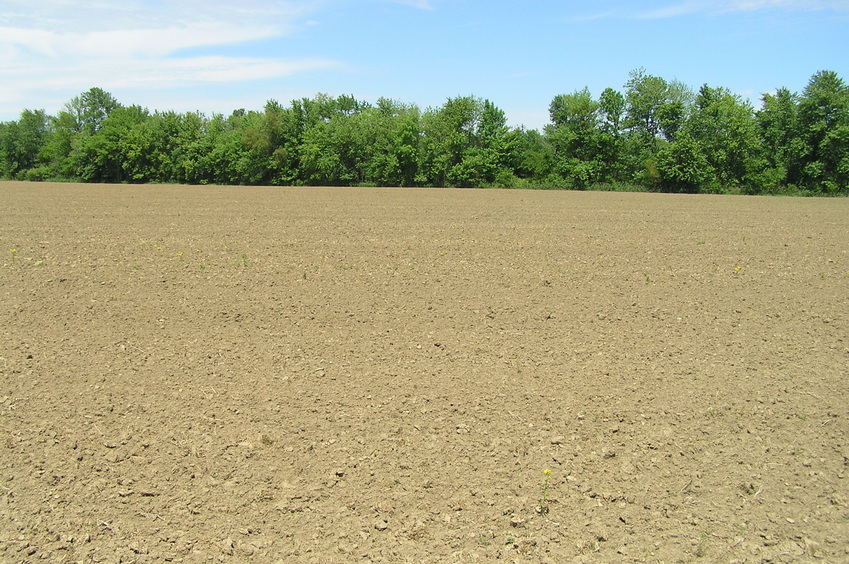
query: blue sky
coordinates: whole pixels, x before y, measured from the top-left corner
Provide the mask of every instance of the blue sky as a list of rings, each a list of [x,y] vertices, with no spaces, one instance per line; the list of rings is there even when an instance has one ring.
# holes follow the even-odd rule
[[[112,93],[123,105],[137,104],[149,109],[229,113],[238,108],[261,110],[268,98],[284,103],[321,92],[350,95],[372,102],[382,95],[424,108],[440,106],[449,96],[474,95],[491,100],[506,112],[510,124],[541,129],[548,121],[548,106],[554,96],[587,87],[597,96],[606,86],[622,90],[630,71],[643,66],[649,74],[680,80],[697,90],[702,83],[726,87],[757,103],[761,93],[784,86],[800,92],[815,71],[832,69],[849,82],[849,0],[601,0],[593,2],[541,0],[506,1],[493,0],[0,0],[0,122],[17,119],[22,109],[44,109],[54,116],[68,100],[96,85]]]

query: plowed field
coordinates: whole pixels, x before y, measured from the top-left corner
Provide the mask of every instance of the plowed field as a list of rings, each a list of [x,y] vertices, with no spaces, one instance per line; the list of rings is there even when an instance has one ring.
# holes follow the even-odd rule
[[[112,186],[0,183],[0,562],[485,562],[778,562],[849,561],[849,200],[491,190]]]

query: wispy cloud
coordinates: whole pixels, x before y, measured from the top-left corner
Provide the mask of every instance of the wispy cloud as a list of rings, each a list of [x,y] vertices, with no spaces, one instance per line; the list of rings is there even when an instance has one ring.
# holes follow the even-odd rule
[[[642,19],[658,19],[675,17],[704,10],[706,7],[703,3],[697,2],[687,2],[682,4],[672,5],[638,14],[636,17]]]
[[[434,10],[433,6],[430,0],[389,0],[395,3],[402,4],[426,10]]]
[[[849,0],[726,0],[718,1],[696,0],[689,0],[657,9],[637,14],[636,17],[643,19],[658,19],[674,17],[695,13],[705,13],[717,15],[731,13],[750,12],[770,10],[795,11],[815,11],[828,10],[849,13]]]
[[[263,21],[277,25],[315,10],[323,4],[324,0],[241,0],[237,3],[225,0],[124,0],[120,2],[93,2],[85,0],[41,0],[37,3],[26,0],[4,0],[4,9],[0,17],[0,25],[51,30],[75,30],[82,33],[107,29],[117,29],[156,28],[187,25],[194,22],[227,22],[235,26],[240,26]]]
[[[243,0],[237,4],[220,0],[128,0],[113,3],[72,0],[44,0],[34,3],[24,0],[7,0],[0,18],[0,111],[23,104],[46,91],[80,92],[94,86],[107,88],[182,87],[198,84],[242,82],[288,76],[298,73],[333,68],[339,64],[323,58],[254,57],[230,54],[233,48],[243,44],[284,37],[310,22],[300,20],[322,4],[322,0],[283,1],[279,0]]]
[[[83,66],[68,66],[63,73],[50,72],[30,67],[18,67],[15,71],[15,84],[19,90],[48,90],[74,88],[76,92],[96,85],[111,89],[128,89],[164,88],[202,83],[226,83],[286,76],[305,71],[327,69],[338,65],[334,62],[320,59],[289,62],[261,59],[208,56],[160,61],[153,65],[138,61],[131,62],[119,61],[99,65],[95,68]],[[0,90],[0,100],[11,95],[3,86]]]
[[[608,11],[598,12],[582,15],[573,16],[569,18],[569,21],[576,22],[588,22],[598,20],[606,19],[620,15],[616,10],[606,10]]]
[[[51,59],[66,56],[77,56],[107,59],[134,57],[160,57],[170,55],[184,49],[229,45],[271,37],[279,35],[279,30],[272,26],[238,27],[222,23],[194,23],[183,27],[172,26],[163,28],[143,29],[116,29],[83,33],[71,32],[56,32],[48,30],[0,27],[0,45],[13,49],[20,48]],[[24,53],[14,52],[20,56]]]
[[[727,0],[728,9],[738,11],[747,11],[772,8],[779,8],[797,11],[817,11],[822,10],[849,11],[849,1],[845,0]]]

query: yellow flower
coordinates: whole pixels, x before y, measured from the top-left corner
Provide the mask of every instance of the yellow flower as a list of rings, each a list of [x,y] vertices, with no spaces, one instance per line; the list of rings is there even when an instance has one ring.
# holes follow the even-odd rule
[[[546,476],[550,476],[551,472],[551,470],[549,469],[545,469],[544,471],[544,475]]]
[[[15,249],[10,249],[10,251],[13,255],[14,254],[18,251]]]

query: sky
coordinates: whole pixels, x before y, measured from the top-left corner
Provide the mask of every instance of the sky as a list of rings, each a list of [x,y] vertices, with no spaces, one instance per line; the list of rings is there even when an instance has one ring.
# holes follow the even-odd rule
[[[487,99],[506,112],[509,124],[539,130],[549,122],[548,108],[553,97],[588,87],[595,97],[608,87],[623,91],[631,71],[641,68],[648,74],[678,80],[697,90],[702,84],[730,89],[758,107],[761,94],[783,87],[800,93],[817,70],[833,70],[849,82],[849,0],[606,0],[588,1],[521,0],[0,0],[0,121],[17,120],[23,109],[42,109],[54,116],[74,97],[96,86],[110,92],[122,105],[139,105],[150,110],[231,114],[235,109],[261,110],[270,98],[283,103],[320,93],[347,94],[372,103],[382,96],[426,108],[440,106],[450,97],[472,95]]]

